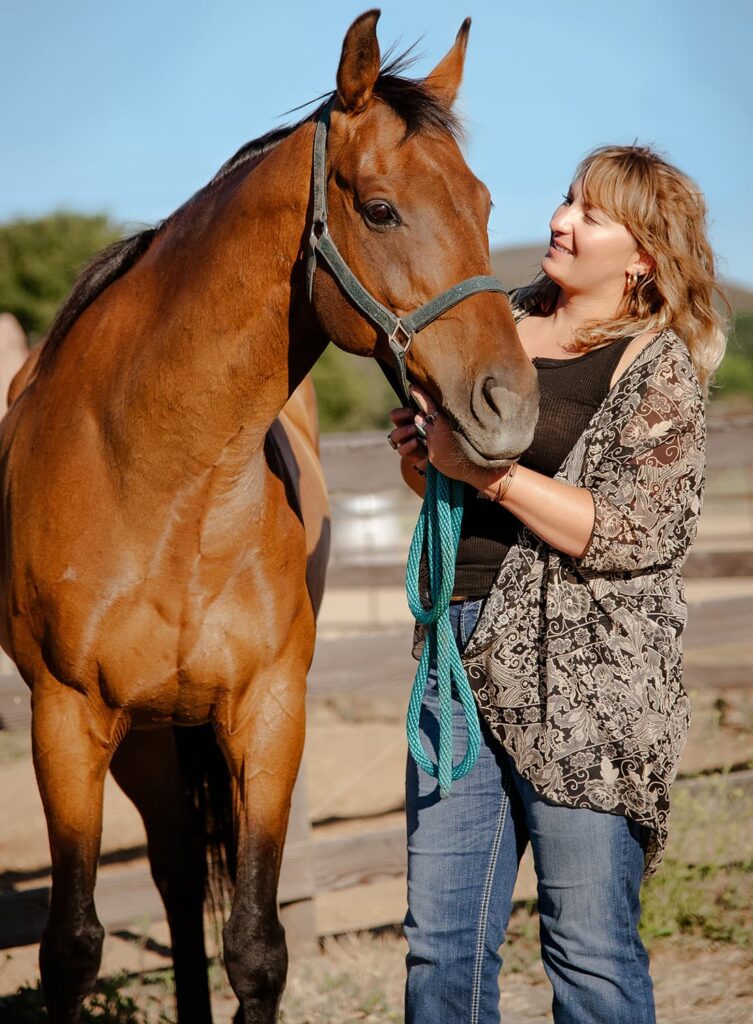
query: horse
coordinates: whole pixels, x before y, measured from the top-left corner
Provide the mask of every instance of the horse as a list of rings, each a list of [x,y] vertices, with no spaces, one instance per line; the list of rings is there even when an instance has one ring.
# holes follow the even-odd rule
[[[113,244],[85,269],[44,340],[12,387],[13,402],[0,427],[2,514],[0,641],[31,689],[33,760],[48,827],[52,868],[51,908],[40,946],[41,981],[52,1024],[75,1023],[98,975],[103,937],[93,898],[101,831],[104,778],[109,769],[144,817],[150,862],[170,923],[180,1024],[211,1020],[203,932],[204,841],[184,789],[185,737],[204,737],[188,760],[227,775],[233,907],[223,929],[224,961],[245,1024],[270,1024],[276,1017],[287,969],[287,952],[277,907],[277,885],[291,797],[304,742],[306,677],[314,649],[316,613],[323,589],[329,522],[309,372],[328,343],[395,367],[388,337],[352,301],[324,261],[311,281],[306,270],[312,208],[312,146],[321,106],[312,115],[243,146],[195,196],[157,226]],[[345,34],[330,110],[326,171],[329,229],[357,278],[386,308],[400,315],[470,275],[489,274],[489,191],[467,168],[452,107],[461,81],[470,22],[467,18],[448,53],[425,80],[407,78],[400,58],[382,65],[374,9],[356,19]],[[488,291],[475,293],[435,320],[405,354],[405,371],[447,411],[460,447],[480,465],[499,465],[530,445],[537,409],[536,375],[520,344],[506,297]],[[214,833],[221,826],[221,803],[204,800]]]

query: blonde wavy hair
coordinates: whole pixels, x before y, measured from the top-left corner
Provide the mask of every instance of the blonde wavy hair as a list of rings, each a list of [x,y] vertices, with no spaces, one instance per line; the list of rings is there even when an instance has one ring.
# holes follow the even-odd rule
[[[603,211],[613,220],[624,225],[633,236],[639,249],[653,258],[654,267],[631,288],[627,281],[624,296],[614,319],[607,322],[588,321],[573,336],[573,350],[582,352],[611,340],[671,327],[687,346],[705,396],[724,355],[731,308],[726,295],[717,278],[716,261],[707,237],[706,202],[697,184],[648,146],[627,146],[602,146],[592,151],[578,164],[573,181],[580,180],[584,202]],[[546,315],[554,309],[561,288],[542,271],[530,284],[518,290],[516,300],[525,310]],[[716,295],[724,312],[713,302]]]

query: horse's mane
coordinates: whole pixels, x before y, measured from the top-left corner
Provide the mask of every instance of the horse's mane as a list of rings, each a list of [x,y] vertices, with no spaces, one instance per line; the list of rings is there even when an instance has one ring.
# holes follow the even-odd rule
[[[126,274],[147,250],[155,237],[174,221],[179,214],[214,189],[232,173],[245,164],[258,161],[305,123],[314,120],[334,94],[330,93],[311,102],[318,104],[312,112],[295,123],[281,127],[245,144],[223,164],[210,181],[168,217],[151,227],[118,240],[95,255],[80,274],[67,298],[58,311],[44,340],[40,358],[40,366],[48,363],[79,316],[114,282]],[[422,80],[404,77],[403,72],[414,63],[413,46],[392,60],[390,51],[386,54],[373,93],[392,108],[405,124],[404,140],[422,132],[439,133],[458,138],[462,132],[458,118]]]

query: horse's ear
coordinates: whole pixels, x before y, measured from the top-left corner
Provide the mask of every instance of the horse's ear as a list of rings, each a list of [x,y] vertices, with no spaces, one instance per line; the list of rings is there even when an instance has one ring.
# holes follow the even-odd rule
[[[462,78],[467,44],[471,23],[471,18],[467,17],[462,24],[452,47],[445,56],[425,80],[424,85],[438,96],[448,108],[452,106],[456,98]]]
[[[355,113],[365,108],[371,98],[373,89],[380,72],[380,52],[376,32],[376,26],[381,12],[377,9],[372,9],[359,16],[349,28],[344,39],[341,57],[337,75],[337,91],[340,104],[345,111]]]

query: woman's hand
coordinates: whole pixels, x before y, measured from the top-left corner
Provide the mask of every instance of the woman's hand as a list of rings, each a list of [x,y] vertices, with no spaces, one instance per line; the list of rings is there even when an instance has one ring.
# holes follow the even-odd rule
[[[401,456],[400,470],[404,481],[420,498],[425,495],[425,477],[428,459],[425,445],[420,437],[414,422],[414,411],[410,408],[405,407],[392,410],[390,417],[395,427],[387,436],[389,443]]]
[[[595,520],[595,507],[592,495],[588,489],[556,480],[523,466],[518,466],[512,478],[508,480],[500,503],[544,541],[566,554],[580,558],[587,549]],[[415,417],[415,421],[422,424],[426,432],[429,461],[446,476],[463,481],[496,501],[500,484],[511,470],[506,468],[486,470],[470,462],[459,450],[446,418],[427,394],[413,385],[411,392],[422,411]]]
[[[447,419],[429,396],[416,386],[411,386],[411,393],[422,411],[415,418],[414,422],[421,425],[426,433],[426,444],[428,451],[428,459],[435,468],[447,477],[468,483],[480,490],[486,486],[489,473],[471,462],[459,451],[456,440]]]
[[[390,417],[395,427],[387,436],[389,443],[396,450],[407,465],[420,474],[425,473],[427,464],[427,451],[414,422],[414,411],[407,407],[392,410]]]

